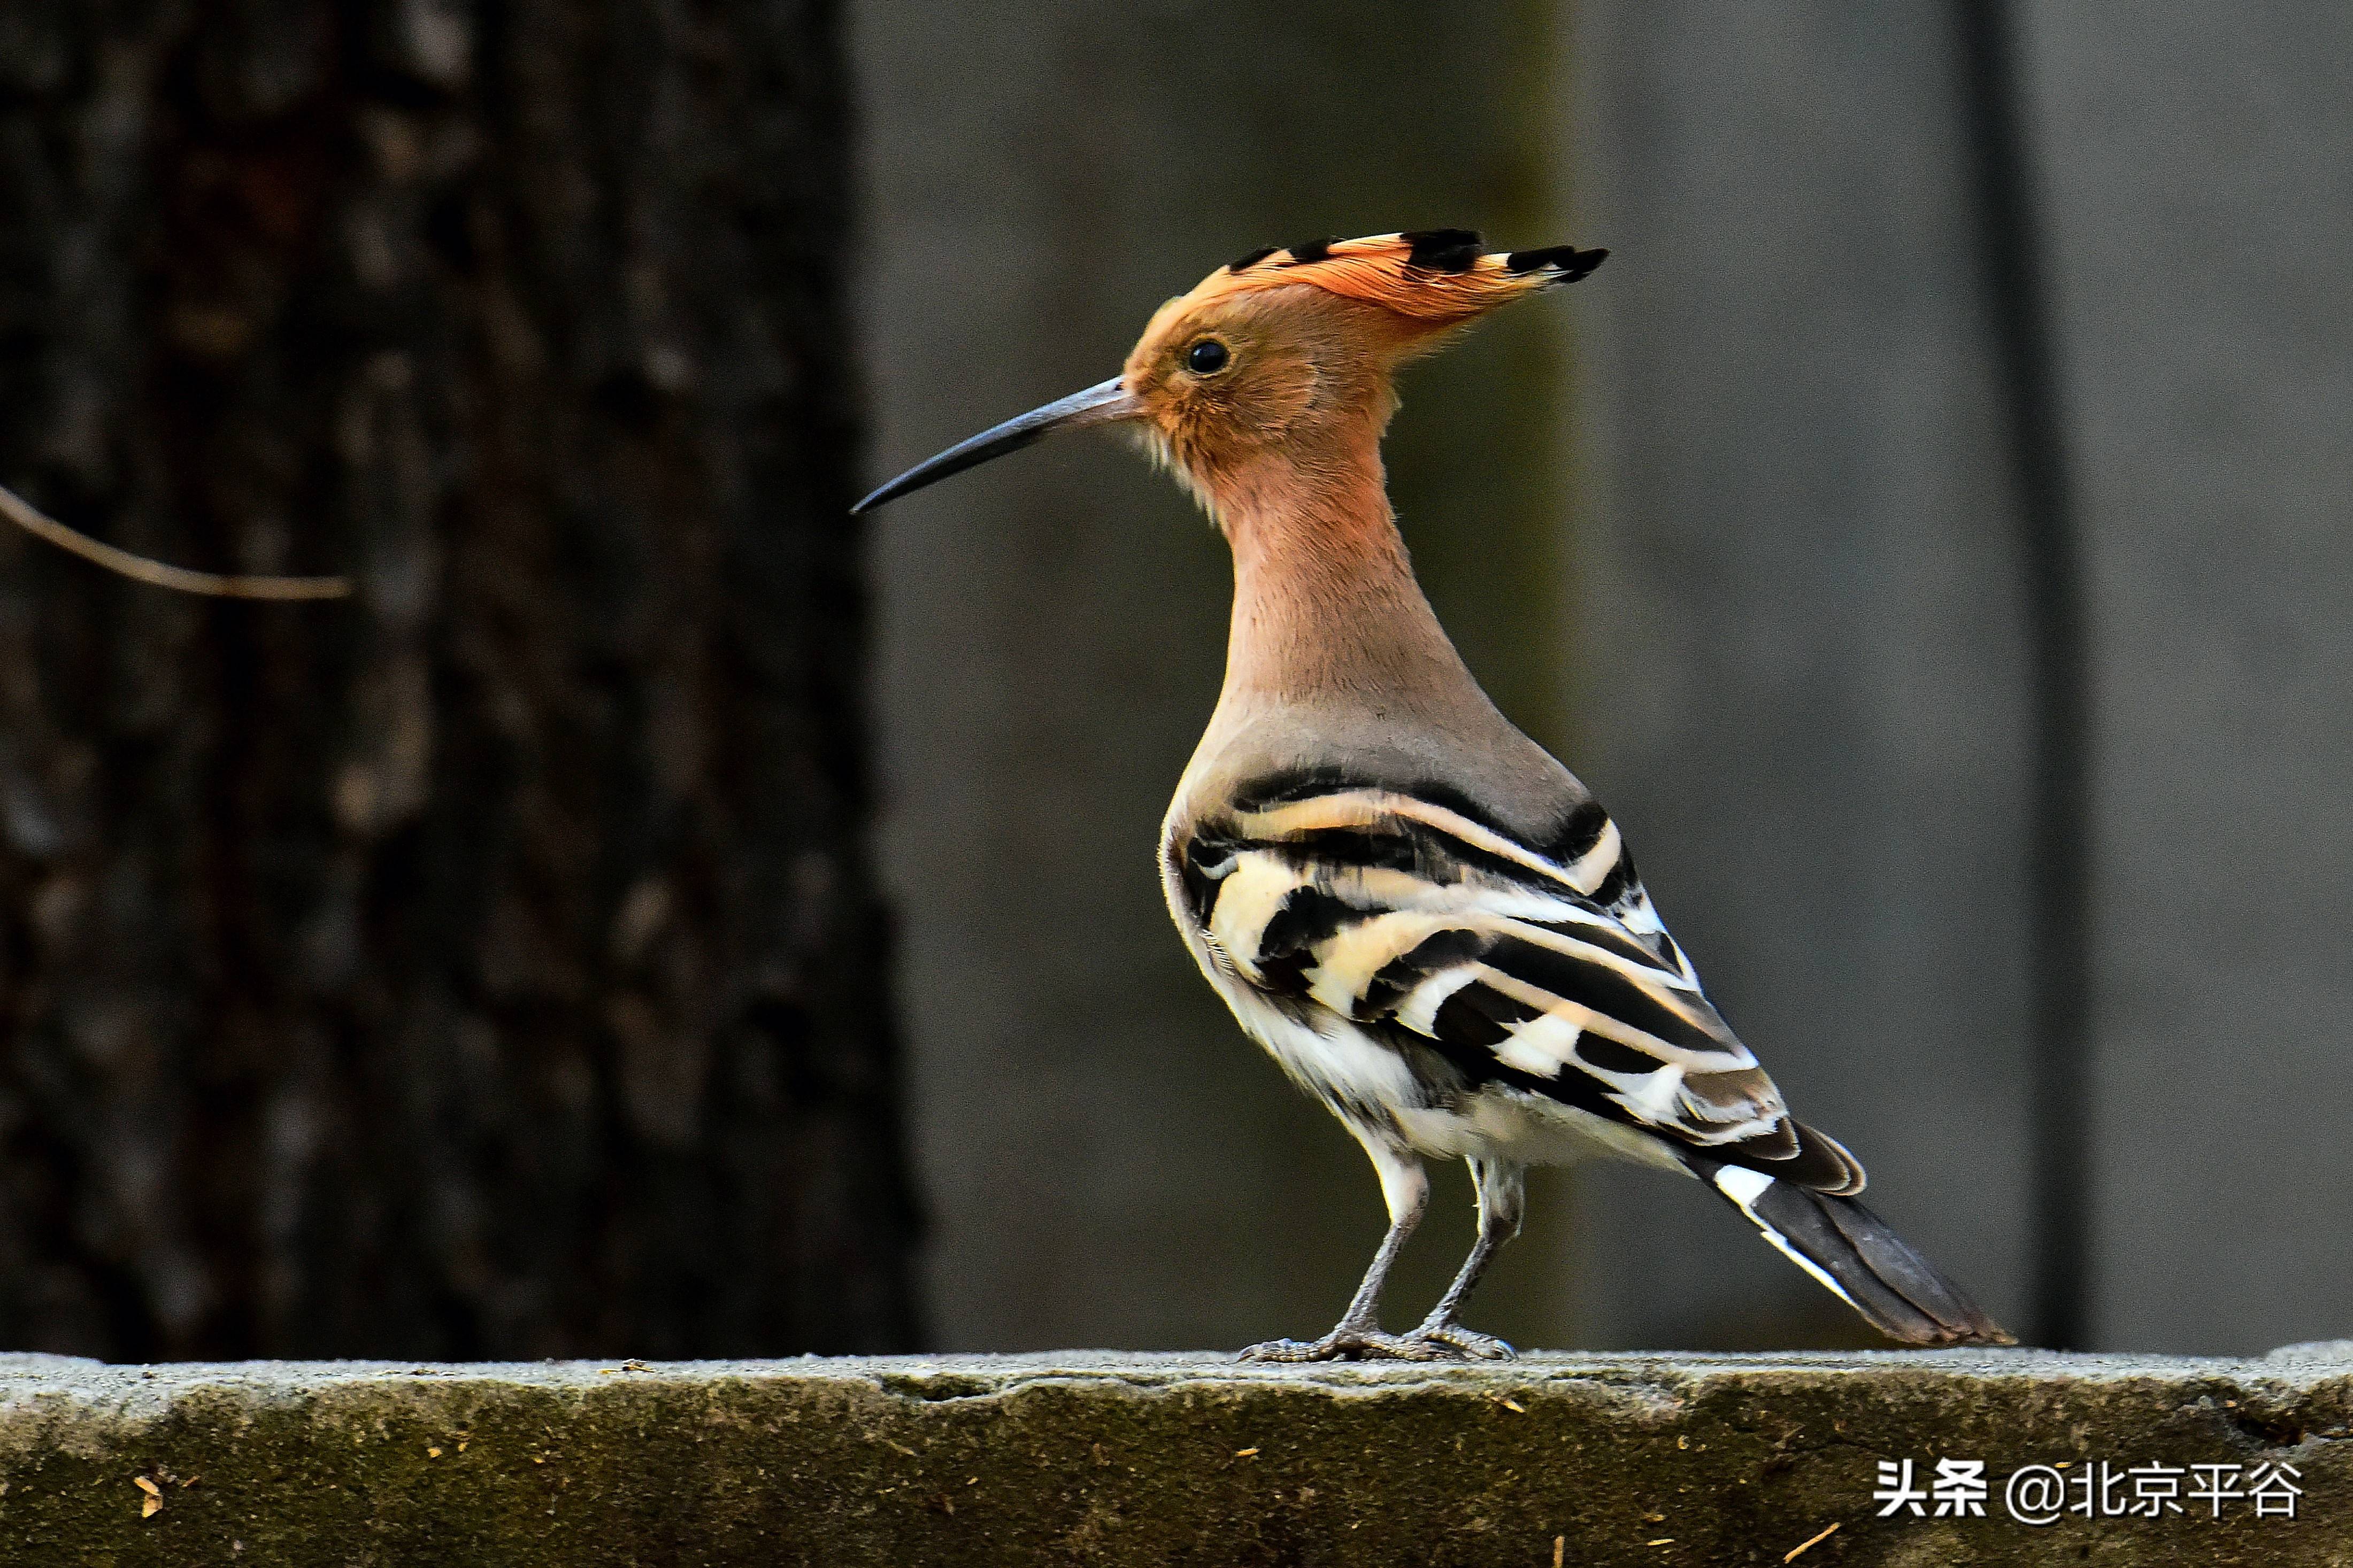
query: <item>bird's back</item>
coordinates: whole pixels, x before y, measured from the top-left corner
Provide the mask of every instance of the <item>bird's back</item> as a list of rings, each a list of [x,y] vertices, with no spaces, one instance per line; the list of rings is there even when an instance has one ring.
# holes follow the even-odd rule
[[[1464,671],[1460,689],[1433,702],[1401,686],[1298,699],[1271,694],[1228,692],[1221,700],[1172,799],[1166,826],[1171,830],[1242,797],[1296,786],[1311,775],[1331,785],[1398,791],[1445,804],[1531,847],[1556,845],[1594,801],[1593,794],[1568,769],[1506,719]]]

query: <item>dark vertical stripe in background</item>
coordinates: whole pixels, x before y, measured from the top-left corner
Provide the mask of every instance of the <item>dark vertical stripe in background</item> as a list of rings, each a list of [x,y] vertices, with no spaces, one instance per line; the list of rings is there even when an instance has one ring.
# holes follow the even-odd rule
[[[2088,668],[2078,534],[2069,490],[2052,355],[2051,324],[2021,110],[2015,35],[2006,0],[1958,0],[1960,44],[1985,277],[2018,487],[2033,680],[2032,843],[2033,1068],[2030,1123],[2035,1168],[2030,1338],[2045,1347],[2081,1349],[2089,1332],[2090,1202],[2089,1044]]]

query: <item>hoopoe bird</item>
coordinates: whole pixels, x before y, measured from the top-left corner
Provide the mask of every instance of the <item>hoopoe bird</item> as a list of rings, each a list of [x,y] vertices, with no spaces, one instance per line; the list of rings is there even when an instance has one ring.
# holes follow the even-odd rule
[[[1339,1323],[1315,1341],[1276,1340],[1241,1352],[1258,1360],[1505,1358],[1511,1347],[1459,1322],[1463,1300],[1523,1219],[1525,1168],[1602,1152],[1689,1173],[1735,1206],[1781,1251],[1891,1339],[1920,1345],[2014,1342],[1956,1286],[1859,1201],[1865,1171],[1838,1141],[1794,1119],[1756,1057],[1717,1014],[1646,894],[1616,825],[1585,785],[1502,715],[1462,663],[1418,585],[1387,497],[1380,449],[1398,365],[1504,302],[1587,277],[1608,253],[1566,247],[1484,255],[1477,234],[1451,228],[1253,250],[1158,310],[1116,377],[976,435],[892,480],[858,503],[861,512],[1061,430],[1112,425],[1132,429],[1204,507],[1231,548],[1235,584],[1223,690],[1166,816],[1159,856],[1168,909],[1200,969],[1251,1037],[1355,1135],[1376,1168],[1391,1223]],[[1409,1333],[1384,1333],[1377,1311],[1385,1278],[1425,1210],[1430,1158],[1467,1161],[1479,1204],[1477,1242],[1433,1310]]]

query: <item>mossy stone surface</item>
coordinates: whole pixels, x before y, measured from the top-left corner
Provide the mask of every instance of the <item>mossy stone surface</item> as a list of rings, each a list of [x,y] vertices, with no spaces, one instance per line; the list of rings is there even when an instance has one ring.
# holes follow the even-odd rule
[[[2247,1361],[2068,1356],[2027,1352],[1690,1357],[1543,1355],[1482,1367],[1246,1367],[1211,1356],[1106,1354],[661,1364],[251,1363],[134,1368],[34,1356],[0,1359],[0,1564],[562,1565],[959,1563],[1487,1565],[1573,1563],[1769,1564],[1835,1523],[1799,1561],[1825,1565],[2096,1563],[2295,1565],[2353,1563],[2353,1347],[2319,1345]],[[2301,1472],[2297,1518],[2256,1517],[2252,1503],[2029,1527],[2004,1511],[2002,1478],[2030,1462],[2080,1468],[2289,1463]],[[1994,1483],[1986,1518],[1876,1518],[1877,1462],[1912,1458],[1924,1485],[1937,1458],[1982,1458]]]

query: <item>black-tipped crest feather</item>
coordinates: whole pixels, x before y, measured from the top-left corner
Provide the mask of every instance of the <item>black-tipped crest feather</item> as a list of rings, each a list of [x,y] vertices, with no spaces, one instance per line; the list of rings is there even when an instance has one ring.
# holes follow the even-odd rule
[[[1556,268],[1561,275],[1563,281],[1573,282],[1587,277],[1606,259],[1609,252],[1603,248],[1579,250],[1572,245],[1510,252],[1505,258],[1505,268],[1514,274],[1522,274],[1543,268]]]
[[[1456,228],[1404,232],[1398,237],[1410,247],[1407,265],[1428,270],[1452,273],[1468,271],[1481,258],[1482,237],[1476,231]]]

